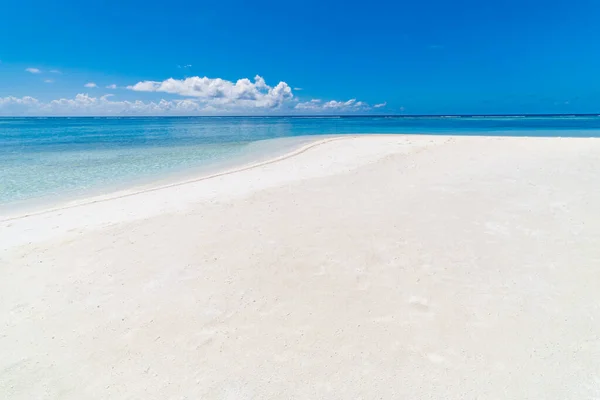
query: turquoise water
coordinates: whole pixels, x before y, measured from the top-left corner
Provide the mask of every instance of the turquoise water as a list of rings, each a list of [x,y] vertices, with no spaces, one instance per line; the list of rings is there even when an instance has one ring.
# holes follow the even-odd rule
[[[369,133],[398,133],[526,136],[600,137],[600,116],[566,116],[536,117],[523,117],[245,117],[120,118],[0,118],[0,205],[13,205],[22,202],[60,196],[75,195],[102,189],[123,187],[134,182],[146,182],[184,171],[217,169],[254,160],[290,150],[308,137],[318,135]]]

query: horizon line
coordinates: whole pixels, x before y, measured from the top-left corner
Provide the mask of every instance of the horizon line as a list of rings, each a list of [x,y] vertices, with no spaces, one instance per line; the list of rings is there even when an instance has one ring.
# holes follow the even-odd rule
[[[524,118],[533,117],[600,117],[600,112],[596,113],[576,113],[560,114],[552,113],[516,114],[342,114],[306,115],[287,114],[277,115],[26,115],[0,116],[0,118],[105,118],[370,118],[377,117],[400,118],[456,118],[491,117],[520,117]]]

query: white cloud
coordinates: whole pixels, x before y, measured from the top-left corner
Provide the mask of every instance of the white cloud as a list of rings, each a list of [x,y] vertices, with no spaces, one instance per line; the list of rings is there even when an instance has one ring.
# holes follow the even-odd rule
[[[39,102],[38,100],[34,98],[29,96],[25,96],[21,98],[19,98],[12,96],[7,96],[9,97],[0,98],[0,107],[3,106],[11,104],[22,105],[29,105],[38,104]]]
[[[301,91],[304,89],[299,87],[294,87],[294,90],[297,91]]]
[[[179,99],[175,100],[143,101],[112,100],[111,94],[98,97],[93,97],[87,94],[79,94],[72,98],[63,98],[47,102],[43,102],[33,97],[27,96],[21,98],[11,97],[0,98],[0,115],[7,116],[14,115],[51,115],[80,116],[141,115],[219,115],[236,113],[252,114],[252,111],[256,112],[256,108],[243,110],[238,108],[225,109],[221,107],[210,104],[198,99]],[[325,102],[316,99],[307,102],[287,104],[285,109],[279,111],[283,113],[315,113],[332,112],[332,102]],[[369,108],[365,103],[353,101],[355,102],[334,102],[336,105],[335,112],[344,113],[369,110]],[[261,112],[265,115],[265,109]]]
[[[387,102],[383,102],[383,103],[376,104],[372,107],[377,108],[381,108],[386,106],[387,104]]]
[[[49,71],[50,73],[61,74],[61,72],[59,70],[53,69]]]
[[[0,115],[102,115],[196,115],[203,111],[201,105],[196,101],[190,99],[174,100],[169,101],[163,100],[156,102],[144,102],[139,100],[131,101],[114,101],[110,99],[113,95],[107,95],[99,97],[92,97],[87,94],[79,94],[70,99],[63,98],[46,102],[42,102],[37,99],[28,96],[20,98],[9,96],[11,97],[0,98]]]
[[[41,73],[41,70],[37,68],[35,68],[29,67],[31,68],[26,68],[25,71],[28,72],[32,73],[33,74],[37,74]]]
[[[354,99],[343,101],[314,99],[306,101],[297,100],[288,84],[280,81],[276,86],[268,85],[262,77],[256,76],[253,81],[246,79],[241,79],[234,82],[228,80],[194,77],[179,80],[170,78],[164,81],[144,81],[126,87],[134,92],[148,92],[161,93],[183,96],[177,99],[147,101],[135,100],[117,100],[111,95],[107,95],[95,97],[81,93],[72,98],[64,98],[48,101],[40,101],[32,97],[10,97],[0,98],[0,115],[221,115],[258,115],[319,114],[347,114],[367,111],[373,109],[368,104]],[[84,87],[91,88],[99,88],[94,82],[89,82]],[[119,88],[115,83],[105,87],[111,89]],[[52,78],[44,81],[50,83]]]
[[[52,79],[45,79],[44,82],[47,83],[54,83],[54,80]]]
[[[351,99],[347,101],[337,101],[333,100],[326,102],[324,102],[318,99],[313,99],[313,100],[296,104],[295,109],[298,110],[320,112],[347,112],[366,111],[372,108],[367,103]]]
[[[312,110],[317,111],[322,109],[322,101],[319,99],[312,99],[312,100],[305,102],[301,102],[297,104],[296,104],[294,108],[298,110]]]
[[[274,87],[267,85],[264,79],[257,75],[253,82],[246,78],[233,82],[219,78],[197,77],[192,77],[180,80],[171,78],[161,82],[155,81],[145,81],[126,87],[131,90],[146,92],[161,92],[196,98],[200,101],[217,109],[222,108],[232,109],[239,108],[263,108],[270,109],[277,108],[293,98],[292,90],[286,82],[280,82]]]
[[[9,116],[20,115],[24,115],[30,110],[34,110],[38,109],[40,104],[38,100],[30,96],[26,96],[19,98],[13,96],[3,97],[5,98],[0,97],[0,115]]]
[[[356,99],[351,99],[345,102],[344,102],[332,100],[328,102],[326,102],[323,106],[323,108],[328,109],[337,109],[360,108],[365,107],[368,105],[365,103],[361,102],[357,102]]]
[[[163,99],[157,102],[144,102],[139,100],[131,101],[116,101],[110,100],[111,94],[99,97],[91,97],[86,94],[79,94],[73,99],[61,99],[50,102],[50,107],[57,111],[67,112],[78,111],[84,114],[91,113],[105,115],[170,115],[179,115],[192,114],[200,111],[199,105],[195,102],[191,100],[177,100],[167,101]]]

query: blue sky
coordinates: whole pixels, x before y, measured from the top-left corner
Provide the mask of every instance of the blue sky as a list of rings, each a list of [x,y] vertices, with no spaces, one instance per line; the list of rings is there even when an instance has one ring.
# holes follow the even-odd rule
[[[216,2],[86,1],[3,0],[0,18],[0,115],[41,114],[241,114],[384,113],[395,114],[520,113],[600,113],[600,2],[596,0],[550,1],[385,1],[354,2],[306,0],[302,2],[222,1]]]

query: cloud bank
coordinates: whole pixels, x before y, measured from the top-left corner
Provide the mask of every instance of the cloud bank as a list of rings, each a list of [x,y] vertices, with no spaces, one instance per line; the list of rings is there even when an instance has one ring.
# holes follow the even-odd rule
[[[160,92],[195,98],[200,102],[215,108],[227,108],[231,109],[250,108],[259,108],[272,109],[280,106],[293,98],[292,90],[286,82],[280,82],[274,87],[267,85],[264,79],[257,75],[253,82],[246,78],[233,82],[219,78],[197,77],[192,77],[180,80],[171,78],[161,82],[157,81],[143,81],[127,87],[130,90],[142,92]]]
[[[48,101],[41,101],[31,96],[17,97],[12,96],[0,98],[0,115],[63,115],[67,116],[76,115],[108,116],[113,115],[272,115],[331,114],[348,114],[365,112],[383,106],[379,104],[373,107],[364,102],[353,99],[345,101],[315,99],[302,102],[295,97],[291,88],[285,81],[273,86],[268,85],[262,77],[257,75],[253,81],[245,78],[233,82],[219,78],[193,77],[182,79],[169,79],[162,81],[142,81],[126,87],[133,92],[165,93],[171,97],[180,96],[176,99],[164,99],[152,101],[132,100],[116,100],[113,95],[93,96],[81,93],[72,98],[64,98]],[[89,82],[84,87],[99,89],[97,84]],[[111,84],[105,88],[116,89],[117,85]]]
[[[157,102],[129,101],[117,101],[111,100],[111,94],[98,97],[94,97],[81,93],[71,99],[63,98],[46,102],[42,102],[35,98],[28,96],[20,98],[10,96],[0,99],[0,115],[17,115],[21,116],[36,115],[50,115],[81,116],[93,115],[103,116],[170,115],[195,115],[201,110],[196,102],[189,100],[174,100],[170,101],[162,100]]]
[[[298,110],[330,112],[335,113],[335,111],[342,111],[346,112],[351,111],[366,111],[372,109],[367,103],[360,101],[356,101],[356,99],[351,99],[345,102],[332,100],[324,103],[321,99],[314,99],[307,102],[301,102],[295,105],[295,109]]]

